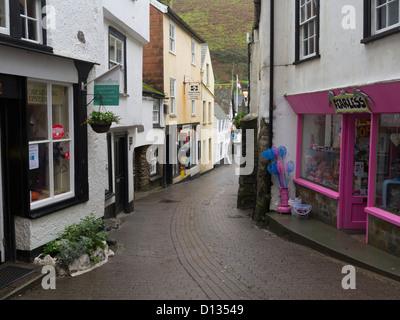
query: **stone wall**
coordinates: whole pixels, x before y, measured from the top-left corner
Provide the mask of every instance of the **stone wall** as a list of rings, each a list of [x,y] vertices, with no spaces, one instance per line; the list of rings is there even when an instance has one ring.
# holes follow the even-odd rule
[[[300,185],[296,184],[296,196],[301,198],[303,204],[308,204],[312,206],[310,217],[312,217],[336,228],[337,226],[338,201],[322,194],[307,188]]]
[[[241,158],[242,160],[248,157],[253,157],[255,163],[257,163],[257,155],[258,151],[257,144],[257,124],[258,120],[257,116],[249,114],[241,120],[241,125],[242,135]],[[237,207],[241,209],[254,209],[255,205],[256,193],[256,179],[257,175],[256,166],[254,166],[253,170],[250,174],[240,175],[239,180],[239,186],[237,200]],[[247,147],[248,134],[254,133],[254,145],[250,146],[249,144],[249,150],[251,150],[251,154],[246,154],[248,148]],[[240,165],[241,169],[246,167],[246,162]]]
[[[368,244],[374,246],[395,256],[400,257],[400,227],[383,220],[369,214],[368,231]]]
[[[262,152],[270,148],[269,143],[269,124],[262,118],[259,124],[260,128],[258,136],[257,147],[258,150],[257,155],[257,178],[256,182],[257,186],[255,205],[253,217],[256,223],[261,226],[265,226],[266,220],[265,222],[266,214],[270,209],[270,203],[271,197],[270,193],[271,183],[271,176],[267,169],[268,161],[261,156]]]
[[[141,146],[143,147],[136,148],[135,151],[135,189],[138,191],[146,191],[150,190],[150,172],[151,166],[148,162],[146,158],[146,153],[149,146]]]

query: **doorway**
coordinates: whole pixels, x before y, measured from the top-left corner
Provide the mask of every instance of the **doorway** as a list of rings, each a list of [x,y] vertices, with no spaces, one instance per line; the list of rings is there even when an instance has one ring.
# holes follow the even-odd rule
[[[115,174],[115,210],[116,210],[115,214],[117,215],[123,212],[128,212],[128,172],[127,160],[128,154],[127,133],[114,133],[114,160],[115,168],[114,166]]]
[[[344,119],[346,131],[344,140],[345,146],[344,150],[345,152],[343,178],[343,189],[342,193],[343,197],[343,225],[344,229],[366,229],[366,225],[367,215],[364,208],[367,206],[368,186],[369,160],[370,152],[371,114],[360,114],[354,114],[344,115]]]

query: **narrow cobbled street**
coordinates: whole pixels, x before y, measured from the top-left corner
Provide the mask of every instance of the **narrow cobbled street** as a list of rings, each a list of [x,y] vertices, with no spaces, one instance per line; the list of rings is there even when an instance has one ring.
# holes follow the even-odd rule
[[[155,300],[222,300],[301,299],[398,299],[400,295],[400,283],[357,268],[356,290],[344,290],[341,284],[343,276],[341,270],[345,264],[304,247],[284,240],[265,230],[256,227],[252,222],[250,212],[236,209],[236,195],[238,187],[234,165],[219,168],[194,180],[182,183],[154,193],[135,202],[135,212],[125,217],[123,224],[109,233],[110,238],[117,242],[116,253],[106,264],[88,273],[75,277],[57,277],[55,290],[44,290],[40,286],[14,299],[61,300]]]

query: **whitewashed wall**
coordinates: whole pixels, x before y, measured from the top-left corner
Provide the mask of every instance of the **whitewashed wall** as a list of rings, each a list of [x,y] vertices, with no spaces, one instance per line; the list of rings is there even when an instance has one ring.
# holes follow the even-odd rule
[[[129,67],[128,80],[128,97],[121,98],[120,107],[109,107],[122,117],[121,127],[136,125],[141,123],[142,111],[142,45],[149,40],[149,0],[134,1],[128,0],[111,1],[107,0],[77,1],[68,0],[64,1],[47,0],[47,4],[55,7],[56,19],[55,29],[47,29],[48,45],[54,48],[55,54],[98,63],[89,76],[88,82],[93,80],[108,69],[108,26],[112,25],[121,31],[127,33],[127,63]],[[79,222],[82,218],[92,213],[101,218],[104,214],[104,194],[107,178],[107,152],[106,134],[96,134],[88,125],[89,193],[89,201],[34,220],[16,217],[16,234],[17,250],[32,250],[56,238],[64,229],[68,225]],[[72,63],[68,66],[75,72],[63,72],[64,65],[57,68],[43,68],[52,72],[47,75],[42,70],[38,74],[49,80],[61,80],[65,78],[72,82],[77,82],[77,74]],[[88,85],[88,102],[93,98],[93,82]],[[128,164],[132,162],[133,147],[129,153]],[[129,129],[128,135],[135,135],[135,129]],[[130,202],[133,198],[133,191],[130,189]],[[92,111],[94,107],[88,106],[88,113]],[[85,38],[78,38],[78,33]],[[133,187],[133,180],[128,184]],[[129,175],[132,180],[132,171]],[[131,166],[127,167],[132,170]]]
[[[295,2],[291,0],[275,1],[275,26],[274,99],[274,145],[285,145],[288,149],[287,160],[295,160],[297,118],[284,96],[286,94],[293,94],[322,91],[330,89],[343,88],[399,79],[400,53],[400,43],[398,34],[393,35],[368,44],[360,44],[363,37],[363,2],[358,0],[321,1],[320,36],[320,58],[294,66],[295,56]],[[260,25],[254,34],[254,44],[252,48],[251,73],[251,112],[259,114],[260,118],[269,118],[269,94],[270,50],[269,46],[270,34],[270,0],[263,0],[261,8]],[[342,12],[342,8],[347,5],[352,5],[356,10],[356,28],[347,30],[342,27],[342,20],[345,16]],[[274,176],[274,186],[272,193],[271,209],[274,210],[279,202],[279,185]],[[292,183],[291,188],[291,197],[296,194]],[[292,173],[292,179],[296,174]]]

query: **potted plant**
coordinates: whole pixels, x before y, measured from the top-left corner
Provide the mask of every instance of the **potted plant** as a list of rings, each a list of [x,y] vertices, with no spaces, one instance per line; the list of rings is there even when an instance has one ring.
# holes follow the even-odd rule
[[[101,112],[100,110],[98,111],[93,111],[87,119],[85,123],[89,124],[95,132],[99,133],[103,133],[108,131],[111,126],[113,122],[118,123],[119,123],[120,118],[112,112],[110,111]]]

